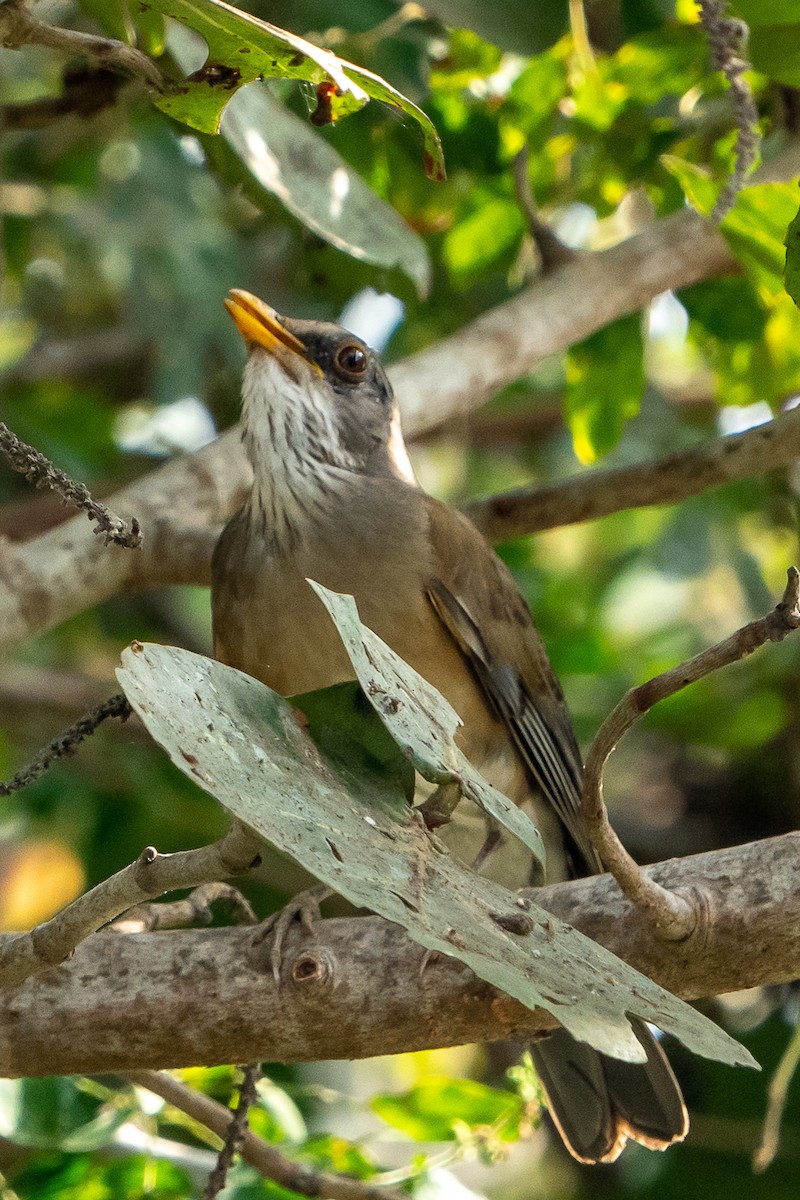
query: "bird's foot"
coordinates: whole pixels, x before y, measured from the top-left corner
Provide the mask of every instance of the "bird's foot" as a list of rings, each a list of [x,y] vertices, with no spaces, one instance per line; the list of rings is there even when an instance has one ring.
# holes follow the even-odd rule
[[[452,780],[439,785],[431,794],[418,808],[426,829],[435,830],[452,821],[452,815],[462,796],[461,784],[459,780]]]
[[[321,919],[320,904],[333,894],[333,888],[320,884],[298,893],[281,909],[267,917],[261,924],[255,934],[253,941],[254,946],[262,943],[272,936],[272,945],[270,949],[270,961],[274,978],[276,983],[280,981],[283,956],[283,945],[290,927],[295,920],[299,920],[306,933],[312,933],[316,922]]]

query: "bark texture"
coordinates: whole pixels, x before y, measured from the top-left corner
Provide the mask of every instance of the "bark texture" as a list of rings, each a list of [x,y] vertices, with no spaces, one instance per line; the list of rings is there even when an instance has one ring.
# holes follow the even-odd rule
[[[456,960],[438,957],[423,965],[424,952],[397,927],[370,917],[321,922],[310,937],[295,929],[287,940],[281,981],[273,981],[268,941],[253,945],[253,928],[143,934],[97,933],[81,944],[70,961],[0,995],[0,1076],[15,1076],[136,1070],[254,1060],[293,1061],[362,1057],[483,1040],[533,1037],[553,1024],[547,1013],[527,1010],[480,980]],[[696,904],[699,920],[694,933],[682,943],[658,941],[647,921],[621,893],[609,875],[543,888],[537,899],[686,1000],[760,984],[784,982],[800,976],[800,834],[791,834],[749,845],[664,863],[649,869],[660,884],[681,890]]]

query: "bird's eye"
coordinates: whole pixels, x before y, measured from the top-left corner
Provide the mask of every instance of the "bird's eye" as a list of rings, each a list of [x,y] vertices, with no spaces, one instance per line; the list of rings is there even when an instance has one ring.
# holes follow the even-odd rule
[[[333,363],[335,371],[345,380],[351,382],[358,382],[365,376],[368,365],[368,357],[364,349],[356,343],[345,343],[336,352]]]

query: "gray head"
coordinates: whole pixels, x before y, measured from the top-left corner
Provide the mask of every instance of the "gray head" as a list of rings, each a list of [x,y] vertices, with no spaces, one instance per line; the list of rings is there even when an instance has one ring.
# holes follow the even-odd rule
[[[346,491],[353,482],[389,475],[413,484],[414,478],[402,439],[394,394],[380,359],[362,340],[335,324],[282,317],[252,294],[235,288],[225,303],[250,352],[243,383],[243,438],[255,473],[254,500],[268,513],[277,537],[284,523],[293,535],[304,514],[312,517],[332,495]]]
[[[272,424],[279,440],[283,440],[277,426],[289,419],[293,434],[298,435],[298,447],[311,468],[316,461],[369,475],[390,472],[408,478],[408,469],[399,469],[393,458],[397,410],[391,385],[378,355],[355,335],[332,323],[282,317],[252,294],[235,289],[225,303],[251,353],[243,381],[244,419],[247,438],[256,423]]]

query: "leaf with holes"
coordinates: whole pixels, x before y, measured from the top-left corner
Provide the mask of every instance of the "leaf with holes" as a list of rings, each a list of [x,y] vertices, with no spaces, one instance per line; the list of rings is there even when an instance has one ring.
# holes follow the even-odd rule
[[[407,751],[422,763],[431,757],[431,738],[424,733],[435,694],[419,679],[425,702],[403,727],[403,750],[393,744],[360,691],[349,684],[291,703],[235,669],[181,649],[137,643],[124,652],[119,682],[142,721],[180,769],[221,802],[229,812],[357,906],[367,908],[400,925],[424,947],[461,959],[479,975],[531,1008],[539,1006],[552,1013],[574,1036],[613,1056],[639,1062],[644,1055],[625,1014],[632,1013],[670,1032],[696,1052],[734,1064],[756,1065],[747,1051],[702,1015],[530,901],[521,909],[513,893],[463,867],[425,828],[409,801],[413,781]],[[384,719],[395,697],[409,712],[414,707],[414,690],[399,690],[395,670],[384,671],[383,652],[370,635],[349,632],[380,659],[369,667]],[[343,625],[353,625],[352,612],[328,593],[328,604],[344,613]],[[451,708],[440,699],[444,723],[453,721]]]
[[[313,124],[326,124],[361,108],[371,98],[398,110],[413,120],[422,135],[426,173],[433,179],[444,179],[444,164],[439,136],[427,115],[382,78],[365,69],[341,59],[328,50],[218,0],[137,0],[135,7],[140,13],[153,9],[188,26],[203,38],[209,50],[206,62],[180,85],[176,93],[155,98],[156,105],[175,119],[206,133],[218,133],[221,114],[232,95],[243,85],[259,78],[274,77],[304,80],[317,88],[317,107],[311,118]]]

